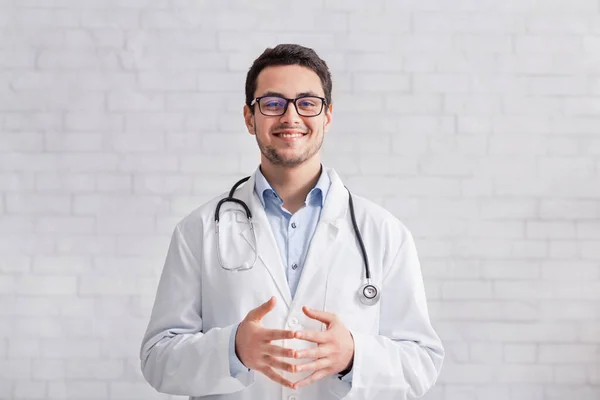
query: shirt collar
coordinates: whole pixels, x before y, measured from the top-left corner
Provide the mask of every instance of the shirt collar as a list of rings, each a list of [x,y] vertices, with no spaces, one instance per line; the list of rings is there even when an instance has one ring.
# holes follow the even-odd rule
[[[313,201],[318,201],[320,206],[323,207],[331,182],[328,174],[321,164],[321,174],[316,184],[307,195],[306,203]],[[259,166],[256,175],[255,182],[255,186],[254,188],[262,204],[263,208],[266,208],[266,198],[271,194],[275,195],[274,199],[282,205],[283,201],[264,176]]]

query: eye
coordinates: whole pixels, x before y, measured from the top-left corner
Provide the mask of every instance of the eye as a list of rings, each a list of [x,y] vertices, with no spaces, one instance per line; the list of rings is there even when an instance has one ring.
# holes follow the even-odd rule
[[[303,99],[299,101],[299,106],[302,107],[312,107],[316,106],[316,103],[314,101],[306,99]]]
[[[268,109],[275,109],[284,107],[285,103],[285,100],[275,97],[269,97],[261,99],[261,106]]]

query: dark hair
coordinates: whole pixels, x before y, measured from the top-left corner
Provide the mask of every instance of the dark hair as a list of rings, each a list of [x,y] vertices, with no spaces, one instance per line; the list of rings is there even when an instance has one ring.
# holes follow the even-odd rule
[[[317,74],[321,81],[327,104],[331,104],[332,81],[329,69],[325,61],[320,58],[313,49],[295,44],[280,44],[272,48],[267,48],[253,63],[247,74],[245,88],[246,103],[249,107],[253,100],[256,89],[258,76],[263,69],[270,66],[291,65],[298,65],[309,68]]]

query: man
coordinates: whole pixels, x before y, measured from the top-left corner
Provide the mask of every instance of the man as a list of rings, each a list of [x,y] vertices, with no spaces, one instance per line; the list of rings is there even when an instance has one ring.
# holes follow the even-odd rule
[[[367,200],[349,193],[334,170],[322,168],[319,151],[332,120],[331,77],[326,63],[311,49],[296,45],[279,45],[262,53],[247,73],[244,118],[249,133],[255,136],[262,155],[260,166],[241,188],[232,190],[233,201],[222,202],[226,193],[196,209],[176,226],[160,280],[151,319],[141,347],[141,366],[145,379],[160,392],[212,399],[400,399],[420,397],[435,383],[445,355],[440,341],[430,324],[418,258],[411,233],[387,211]],[[215,211],[220,218],[216,229]],[[364,295],[371,289],[375,297]]]

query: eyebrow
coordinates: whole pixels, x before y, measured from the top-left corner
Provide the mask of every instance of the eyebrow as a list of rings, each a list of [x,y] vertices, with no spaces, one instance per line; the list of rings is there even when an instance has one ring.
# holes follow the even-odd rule
[[[287,98],[283,94],[278,92],[272,91],[268,91],[261,95],[256,97],[272,96],[276,96],[278,97]],[[317,94],[316,93],[311,91],[297,93],[296,98],[305,96],[309,96],[322,97]]]

